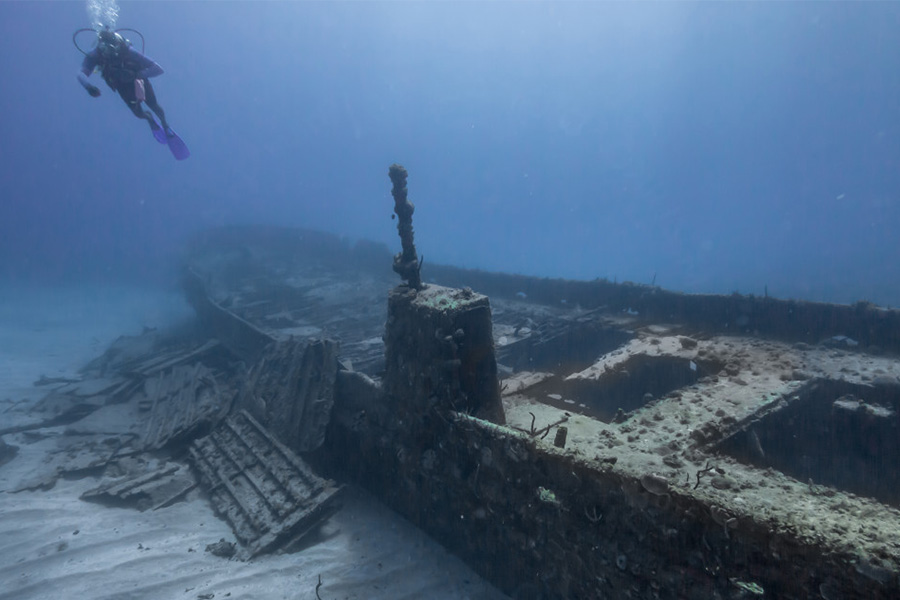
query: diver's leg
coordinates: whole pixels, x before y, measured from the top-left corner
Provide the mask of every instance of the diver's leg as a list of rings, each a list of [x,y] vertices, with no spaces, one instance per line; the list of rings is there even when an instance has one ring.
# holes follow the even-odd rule
[[[168,131],[169,128],[165,117],[165,113],[161,106],[158,104],[154,89],[149,79],[144,80],[145,97],[144,101],[147,105],[159,118],[164,129]]]
[[[138,118],[147,120],[152,131],[156,125],[156,124],[151,113],[143,109],[141,102],[137,100],[134,92],[133,85],[124,85],[119,88],[118,92],[120,96],[132,112]]]

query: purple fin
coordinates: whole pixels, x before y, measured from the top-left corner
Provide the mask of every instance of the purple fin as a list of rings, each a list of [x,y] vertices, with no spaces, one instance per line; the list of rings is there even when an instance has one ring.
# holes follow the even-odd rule
[[[151,127],[154,138],[161,144],[167,144],[168,142],[166,134],[162,127],[158,123],[155,118],[151,114]]]
[[[169,127],[166,132],[167,136],[167,143],[169,148],[176,160],[186,160],[190,155],[190,151],[182,139]]]
[[[166,135],[162,127],[157,126],[156,128],[153,128],[153,133],[154,137],[159,143],[163,144],[167,144],[168,140]]]

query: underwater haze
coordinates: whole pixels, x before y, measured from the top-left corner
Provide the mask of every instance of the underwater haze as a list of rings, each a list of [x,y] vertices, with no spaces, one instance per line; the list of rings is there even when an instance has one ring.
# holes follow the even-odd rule
[[[418,249],[429,262],[552,277],[627,280],[691,292],[745,293],[841,302],[867,301],[900,306],[900,3],[511,2],[106,2],[116,26],[138,29],[146,39],[146,54],[166,70],[152,82],[170,123],[191,149],[191,158],[177,162],[96,73],[90,79],[103,93],[92,99],[75,79],[83,57],[71,41],[74,30],[93,26],[88,4],[72,2],[0,2],[0,138],[3,147],[0,169],[0,277],[10,282],[107,281],[165,282],[173,279],[180,249],[193,232],[226,224],[261,223],[320,229],[356,239],[374,239],[399,250],[387,170],[395,161],[407,167]],[[140,49],[140,38],[124,33]]]

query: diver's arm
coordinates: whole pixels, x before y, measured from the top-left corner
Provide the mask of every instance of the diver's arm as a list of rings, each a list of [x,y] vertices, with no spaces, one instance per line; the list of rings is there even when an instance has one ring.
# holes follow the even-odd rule
[[[88,82],[86,77],[81,71],[77,77],[79,82],[89,94],[93,97],[97,97],[101,95],[100,89]]]
[[[85,77],[89,77],[100,63],[100,59],[96,49],[84,55],[80,71]]]
[[[133,49],[129,49],[130,58],[138,65],[137,78],[142,79],[146,79],[158,76],[164,73],[163,69],[153,60],[141,54]]]
[[[145,79],[158,76],[164,73],[163,69],[156,63],[150,60],[150,65],[141,70],[139,74],[140,78]]]
[[[139,73],[139,78],[144,79],[155,77],[162,74],[164,72],[160,66],[154,63],[152,66],[142,69]]]
[[[96,97],[100,95],[100,89],[90,83],[86,80],[93,72],[99,63],[99,60],[96,54],[96,51],[92,51],[85,55],[78,77],[78,81],[88,92],[92,97]]]

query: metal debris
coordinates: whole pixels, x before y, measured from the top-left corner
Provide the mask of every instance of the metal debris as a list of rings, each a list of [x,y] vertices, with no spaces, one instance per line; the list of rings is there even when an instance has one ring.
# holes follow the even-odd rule
[[[216,556],[229,559],[235,556],[236,552],[236,544],[232,542],[227,542],[224,538],[220,538],[220,541],[206,546],[205,551],[210,553]]]
[[[185,365],[197,362],[203,357],[221,349],[221,344],[216,340],[209,340],[197,348],[187,351],[180,351],[160,352],[123,364],[120,369],[127,372],[147,377],[151,377],[176,366]]]
[[[196,487],[197,483],[189,468],[185,465],[169,463],[155,470],[135,476],[117,478],[85,492],[81,496],[81,500],[96,501],[120,505],[132,505],[139,510],[156,510],[171,505],[184,497],[188,492]]]

